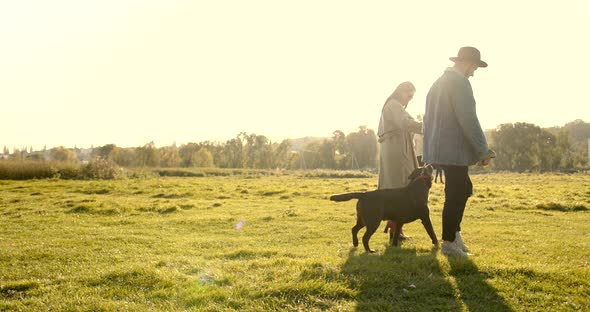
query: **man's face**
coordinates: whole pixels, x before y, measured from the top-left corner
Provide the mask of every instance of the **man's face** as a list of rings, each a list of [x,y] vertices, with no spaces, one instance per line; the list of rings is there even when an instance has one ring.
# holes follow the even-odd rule
[[[467,73],[466,71],[467,78],[472,77],[474,76],[474,72],[478,69],[478,64],[470,64],[468,68],[467,69]]]

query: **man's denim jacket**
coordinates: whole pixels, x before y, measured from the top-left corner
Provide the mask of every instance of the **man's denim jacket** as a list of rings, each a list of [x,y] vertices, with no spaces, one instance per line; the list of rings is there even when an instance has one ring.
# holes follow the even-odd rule
[[[427,163],[443,165],[452,165],[463,166],[474,165],[488,153],[488,145],[476,113],[476,104],[470,82],[463,74],[449,67],[444,73],[433,85],[427,95],[424,122],[423,160]]]

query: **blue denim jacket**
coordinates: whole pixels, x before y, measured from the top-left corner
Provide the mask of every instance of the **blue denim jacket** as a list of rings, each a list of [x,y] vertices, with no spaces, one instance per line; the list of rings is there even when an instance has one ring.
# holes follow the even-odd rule
[[[476,114],[476,104],[470,82],[466,76],[449,67],[444,73],[432,86],[427,96],[424,120],[423,159],[426,163],[464,166],[473,165],[484,158],[488,151],[488,145]]]

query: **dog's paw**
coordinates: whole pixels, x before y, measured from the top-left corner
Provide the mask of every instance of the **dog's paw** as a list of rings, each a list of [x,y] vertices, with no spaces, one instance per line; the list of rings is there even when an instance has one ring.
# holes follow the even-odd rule
[[[375,250],[371,249],[367,250],[368,253],[372,253],[370,254],[377,252]]]

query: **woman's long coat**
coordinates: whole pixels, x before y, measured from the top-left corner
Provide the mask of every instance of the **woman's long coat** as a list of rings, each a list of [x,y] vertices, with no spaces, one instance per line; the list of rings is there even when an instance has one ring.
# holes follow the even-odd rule
[[[382,111],[378,132],[380,147],[379,174],[378,189],[391,188],[397,188],[405,186],[409,183],[408,177],[414,169],[418,167],[413,141],[413,133],[422,133],[422,124],[414,120],[406,111],[399,101],[390,97],[385,104]]]

